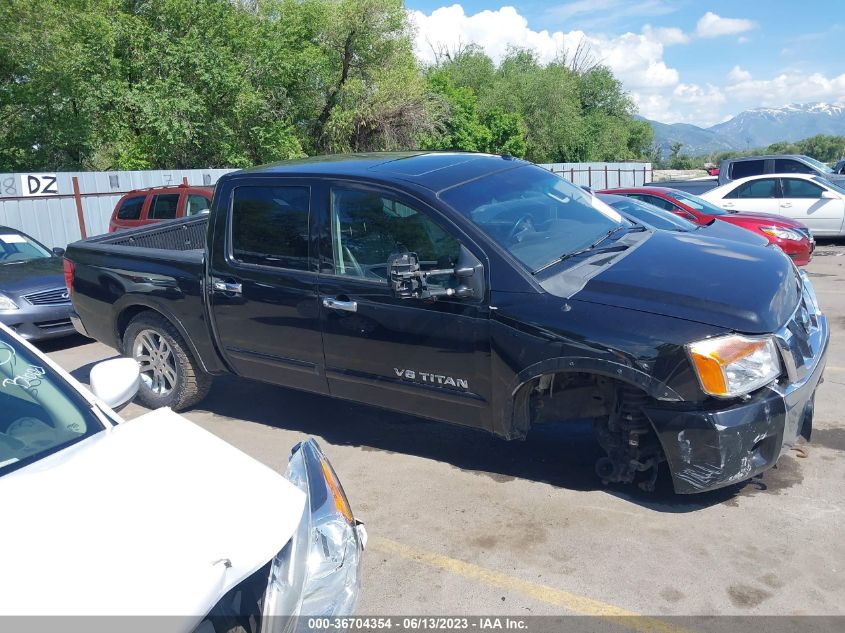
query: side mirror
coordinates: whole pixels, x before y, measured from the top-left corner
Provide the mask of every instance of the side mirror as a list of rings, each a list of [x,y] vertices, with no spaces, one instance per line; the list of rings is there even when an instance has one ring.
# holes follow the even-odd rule
[[[65,253],[65,249],[60,247],[55,247],[51,249],[52,254],[57,257],[63,257]]]
[[[140,368],[137,362],[131,358],[118,358],[101,362],[94,366],[90,373],[90,386],[94,395],[113,409],[117,410],[128,404],[135,396],[140,386]]]
[[[400,298],[435,299],[439,297],[450,297],[470,299],[482,299],[484,295],[483,266],[471,252],[461,245],[460,253],[456,267],[447,269],[421,270],[418,254],[406,251],[395,253],[390,256],[387,263],[389,283],[394,296]],[[439,277],[456,277],[460,284],[455,288],[431,287],[429,279]]]
[[[839,197],[833,192],[829,190],[824,190],[821,194],[820,198],[823,199],[838,199]]]

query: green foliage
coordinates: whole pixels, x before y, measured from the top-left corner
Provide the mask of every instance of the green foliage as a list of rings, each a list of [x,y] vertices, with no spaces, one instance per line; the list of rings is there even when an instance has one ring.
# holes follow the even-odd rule
[[[637,158],[648,155],[653,140],[650,126],[633,118],[634,106],[607,68],[562,60],[543,65],[529,51],[514,49],[497,65],[476,45],[445,55],[435,67],[421,69],[412,51],[412,29],[402,0],[3,0],[0,11],[0,172],[31,170],[124,169],[243,166],[320,153],[424,148],[455,149],[507,153],[540,162]]]
[[[823,162],[833,163],[841,158],[845,157],[845,136],[819,135],[794,142],[782,141],[772,144],[767,147],[744,151],[733,151],[714,153],[707,156],[691,156],[681,153],[681,143],[676,143],[670,147],[670,156],[665,160],[660,157],[659,150],[655,149],[656,154],[653,154],[651,160],[657,169],[700,169],[707,163],[718,165],[723,159],[751,156],[787,154],[796,154],[809,156]]]
[[[606,67],[598,66],[569,65],[564,58],[543,66],[532,51],[512,48],[498,66],[477,47],[472,45],[456,52],[444,54],[430,74],[431,78],[447,76],[456,90],[469,89],[477,96],[477,115],[482,121],[493,112],[519,119],[524,150],[509,152],[537,162],[600,161],[645,157],[653,141],[653,131],[648,123],[633,118],[634,106],[619,82]],[[458,149],[471,149],[473,144],[453,145]],[[510,143],[517,143],[518,135],[512,134]],[[504,143],[498,142],[496,151],[503,151]],[[450,135],[448,119],[444,135]]]

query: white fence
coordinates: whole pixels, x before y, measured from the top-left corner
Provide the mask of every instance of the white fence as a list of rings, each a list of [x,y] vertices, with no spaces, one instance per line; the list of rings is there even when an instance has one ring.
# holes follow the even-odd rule
[[[234,170],[230,169],[193,169],[187,170],[39,173],[0,174],[0,224],[23,231],[49,247],[65,247],[68,243],[81,239],[83,228],[87,237],[107,232],[111,214],[119,198],[127,192],[136,189],[182,183],[186,178],[189,185],[214,185],[220,176]],[[652,169],[650,163],[625,162],[621,163],[555,163],[542,166],[580,185],[598,189],[625,186],[639,186],[651,180]]]

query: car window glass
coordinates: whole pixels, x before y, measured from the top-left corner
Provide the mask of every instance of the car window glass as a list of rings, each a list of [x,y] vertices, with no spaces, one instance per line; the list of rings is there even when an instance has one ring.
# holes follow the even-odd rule
[[[793,198],[816,199],[820,198],[824,190],[823,188],[806,180],[794,178],[786,178],[781,180],[782,186],[782,198]]]
[[[676,206],[672,203],[662,198],[655,196],[648,195],[644,195],[638,199],[643,200],[642,201],[668,211],[676,211]]]
[[[0,421],[0,476],[31,463],[104,429],[91,411],[91,406],[58,375],[36,355],[9,335],[0,331],[0,405],[4,413]]]
[[[159,194],[154,196],[150,205],[147,217],[150,219],[172,219],[176,217],[179,198],[179,193],[175,194]]]
[[[740,185],[727,197],[736,198],[774,198],[776,195],[776,183],[775,179],[768,178],[746,182]]]
[[[234,189],[232,211],[232,253],[236,261],[299,270],[308,270],[308,251],[310,188],[300,186],[272,187],[266,186],[241,186]]]
[[[185,209],[185,216],[192,216],[210,208],[210,203],[209,199],[201,195],[194,194],[190,194],[187,198]]]
[[[813,169],[809,166],[796,160],[790,159],[775,159],[775,173],[815,173]]]
[[[137,196],[135,197],[125,199],[118,210],[118,219],[125,220],[137,220],[140,218],[141,212],[146,196]]]
[[[25,235],[7,230],[6,232],[0,233],[0,264],[24,261],[41,258],[48,258],[52,256],[51,253]]]
[[[336,274],[369,279],[387,280],[387,261],[391,254],[407,251],[417,253],[422,270],[453,268],[457,261],[460,249],[459,242],[426,215],[393,199],[373,192],[338,188],[332,190],[332,249]]]
[[[761,159],[759,160],[747,160],[734,162],[731,166],[731,178],[735,180],[741,178],[750,176],[761,175],[764,173],[765,161]]]

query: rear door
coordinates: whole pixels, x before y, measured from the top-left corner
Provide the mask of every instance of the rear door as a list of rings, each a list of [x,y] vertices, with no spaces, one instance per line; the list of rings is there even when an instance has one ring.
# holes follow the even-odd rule
[[[295,179],[270,178],[235,179],[220,192],[210,253],[210,307],[216,336],[223,356],[238,375],[276,384],[323,393],[327,391],[323,367],[323,355],[317,299],[317,277],[314,253],[310,245],[311,182]]]
[[[422,270],[454,268],[460,258],[470,257],[479,266],[484,258],[459,232],[425,205],[398,192],[357,184],[336,182],[321,197],[329,212],[323,214],[328,220],[321,229],[320,249],[322,270],[319,279],[320,309],[327,376],[331,395],[442,420],[489,429],[490,368],[489,309],[486,297],[475,299],[440,298],[433,300],[394,297],[387,282],[387,260],[391,254],[405,250],[419,254]],[[455,281],[453,275],[437,279],[446,288]]]
[[[780,179],[781,189],[780,210],[782,214],[792,218],[804,224],[816,235],[838,235],[841,229],[845,212],[845,204],[841,198],[827,199],[822,197],[826,189],[820,185],[805,179],[788,177]]]
[[[157,193],[152,195],[147,208],[145,224],[164,220],[173,219],[177,217],[181,194],[178,192]]]

